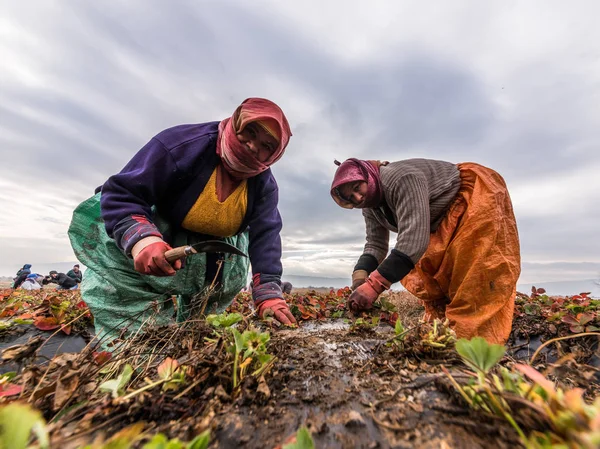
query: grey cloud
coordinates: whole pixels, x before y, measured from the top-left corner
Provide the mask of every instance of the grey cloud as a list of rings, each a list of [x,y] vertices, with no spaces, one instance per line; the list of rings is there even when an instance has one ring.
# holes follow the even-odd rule
[[[287,250],[314,246],[359,251],[364,239],[364,225],[360,212],[340,209],[329,197],[329,187],[334,170],[331,159],[351,157],[398,159],[406,157],[427,157],[457,161],[472,160],[496,168],[511,185],[525,178],[529,180],[548,174],[562,175],[600,157],[593,147],[597,129],[590,98],[595,78],[584,73],[565,75],[563,66],[549,57],[526,64],[503,86],[490,86],[479,72],[462,60],[443,57],[440,49],[417,42],[374,49],[366,59],[344,59],[296,24],[274,16],[277,12],[235,1],[210,2],[174,1],[167,5],[157,0],[117,3],[75,3],[54,17],[32,14],[22,2],[5,5],[9,16],[42,40],[42,47],[20,49],[43,67],[39,74],[45,82],[35,89],[16,82],[0,92],[0,128],[11,132],[0,136],[3,149],[2,179],[55,190],[57,197],[76,203],[121,167],[158,131],[178,123],[219,119],[230,113],[241,99],[254,95],[265,96],[279,102],[292,122],[294,136],[288,153],[274,168],[280,187],[280,210],[285,221],[283,235]],[[598,260],[599,247],[594,241],[599,213],[591,204],[588,217],[558,217],[547,223],[519,217],[523,254],[535,260],[576,258]],[[31,117],[12,105],[49,113],[61,127]],[[303,102],[320,106],[316,116],[303,116],[298,109]],[[509,113],[497,103],[500,92],[513,106]],[[586,145],[587,151],[572,151],[577,146]]]

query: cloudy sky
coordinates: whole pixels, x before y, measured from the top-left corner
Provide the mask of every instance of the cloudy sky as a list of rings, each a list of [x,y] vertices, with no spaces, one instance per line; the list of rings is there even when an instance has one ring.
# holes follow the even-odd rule
[[[595,1],[347,1],[231,1],[135,0],[103,2],[27,1],[0,0],[0,275],[11,275],[24,263],[43,265],[75,261],[66,233],[73,208],[126,163],[154,134],[173,125],[217,120],[227,117],[244,98],[261,95],[278,103],[286,113],[294,134],[285,156],[273,167],[280,187],[285,274],[347,277],[363,246],[364,226],[360,212],[337,208],[327,193],[335,167],[331,161],[351,157],[394,160],[416,157],[480,162],[504,175],[512,195],[521,239],[523,266],[521,282],[600,278],[600,27],[600,3]]]

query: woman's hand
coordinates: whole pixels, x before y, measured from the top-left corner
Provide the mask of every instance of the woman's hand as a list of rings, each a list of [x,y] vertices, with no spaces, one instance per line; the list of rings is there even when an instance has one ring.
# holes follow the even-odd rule
[[[166,251],[173,249],[159,237],[151,236],[143,239],[136,243],[132,249],[132,254],[134,261],[134,267],[136,271],[142,274],[158,276],[174,276],[177,270],[181,269],[182,265],[181,260],[177,260],[170,264],[166,259],[164,255]]]
[[[364,283],[356,288],[350,296],[348,300],[348,307],[354,312],[372,309],[373,304],[380,294],[391,287],[391,283],[380,274],[378,270],[375,270],[369,275]]]
[[[262,301],[258,306],[258,314],[261,319],[272,316],[282,324],[285,325],[291,325],[297,323],[287,304],[282,298],[273,298]]]

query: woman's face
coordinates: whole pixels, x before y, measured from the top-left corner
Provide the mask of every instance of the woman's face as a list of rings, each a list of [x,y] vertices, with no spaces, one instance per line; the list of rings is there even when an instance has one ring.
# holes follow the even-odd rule
[[[366,197],[367,191],[367,182],[363,181],[356,181],[354,182],[347,183],[338,187],[338,191],[342,199],[351,203],[356,207],[360,207],[364,201]]]
[[[247,124],[243,130],[236,134],[238,139],[247,149],[251,153],[262,163],[266,162],[276,149],[278,145],[278,141],[272,136],[261,126],[258,123],[252,122]]]

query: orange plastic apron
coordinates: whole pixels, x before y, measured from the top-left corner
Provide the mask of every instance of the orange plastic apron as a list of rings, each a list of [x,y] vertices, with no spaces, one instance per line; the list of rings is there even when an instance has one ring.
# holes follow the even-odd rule
[[[457,165],[460,171],[461,186],[457,196],[436,232],[431,234],[428,249],[411,272],[402,281],[403,287],[424,302],[427,316],[431,318],[448,318],[459,339],[481,336],[491,343],[505,343],[511,332],[517,283],[520,273],[520,248],[517,227],[509,194],[503,178],[493,170],[474,163],[462,163]]]

